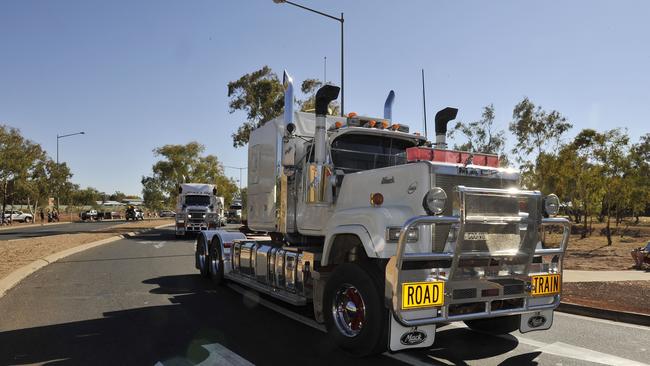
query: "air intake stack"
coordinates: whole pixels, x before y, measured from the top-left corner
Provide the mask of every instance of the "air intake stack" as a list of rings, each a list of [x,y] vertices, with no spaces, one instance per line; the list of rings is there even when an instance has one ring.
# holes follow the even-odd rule
[[[285,90],[284,97],[284,116],[285,134],[291,135],[295,129],[295,125],[293,123],[293,114],[294,98],[293,81],[291,77],[285,69],[283,76],[283,85]]]
[[[435,147],[441,149],[446,149],[447,147],[446,139],[447,127],[448,122],[455,119],[457,115],[458,108],[447,107],[443,109],[436,113],[435,120],[435,126],[436,138]]]
[[[337,98],[341,88],[331,85],[325,85],[317,91],[315,99],[315,115],[314,152],[314,162],[309,165],[308,175],[307,200],[308,203],[325,203],[325,198],[326,178],[325,171],[329,168],[326,161],[327,153],[327,136],[326,127],[327,114],[329,103]]]

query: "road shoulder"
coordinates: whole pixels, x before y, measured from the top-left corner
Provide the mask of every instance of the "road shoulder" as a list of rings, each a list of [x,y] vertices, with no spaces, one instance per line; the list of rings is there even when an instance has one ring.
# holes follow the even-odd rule
[[[83,243],[39,258],[10,272],[7,276],[0,278],[0,298],[4,296],[7,292],[25,278],[42,268],[50,264],[68,256],[99,246],[122,239],[126,237],[135,235],[149,230],[158,229],[173,225],[173,223],[168,223],[153,227],[138,229],[120,234],[104,238],[87,243]]]

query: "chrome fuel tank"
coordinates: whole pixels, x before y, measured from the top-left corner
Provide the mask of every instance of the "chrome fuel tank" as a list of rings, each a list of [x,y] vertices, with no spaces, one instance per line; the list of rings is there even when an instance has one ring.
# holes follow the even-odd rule
[[[252,241],[240,241],[233,244],[232,270],[235,274],[242,275],[259,283],[273,288],[280,289],[295,294],[311,298],[312,290],[312,279],[311,272],[314,268],[314,263],[318,263],[321,254],[294,247],[283,247]]]

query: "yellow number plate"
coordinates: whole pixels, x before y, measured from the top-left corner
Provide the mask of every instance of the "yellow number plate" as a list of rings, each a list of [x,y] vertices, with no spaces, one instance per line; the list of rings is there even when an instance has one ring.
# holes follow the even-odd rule
[[[440,281],[435,282],[424,282],[406,283],[402,284],[402,309],[423,308],[423,307],[442,306],[444,303],[444,282]]]
[[[531,276],[531,281],[532,289],[531,294],[534,296],[547,295],[552,294],[559,293],[561,288],[561,280],[559,274],[552,274],[550,275],[541,275]]]

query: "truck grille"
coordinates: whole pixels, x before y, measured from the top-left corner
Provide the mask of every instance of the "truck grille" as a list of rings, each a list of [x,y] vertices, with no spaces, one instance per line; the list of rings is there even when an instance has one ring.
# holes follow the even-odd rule
[[[453,213],[453,202],[455,198],[454,188],[459,185],[470,187],[492,188],[501,189],[517,186],[517,182],[495,178],[455,175],[445,175],[439,174],[435,176],[434,185],[445,190],[448,196],[448,198],[443,215],[451,216]],[[433,229],[433,252],[443,252],[449,233],[450,225],[436,225]],[[491,202],[487,207],[494,208],[499,211],[501,205],[495,202]],[[505,209],[509,210],[512,209],[508,207]],[[480,205],[476,208],[480,209]]]
[[[205,220],[203,215],[207,214],[205,210],[191,210],[189,211],[188,212],[188,220],[191,222],[202,222]]]

